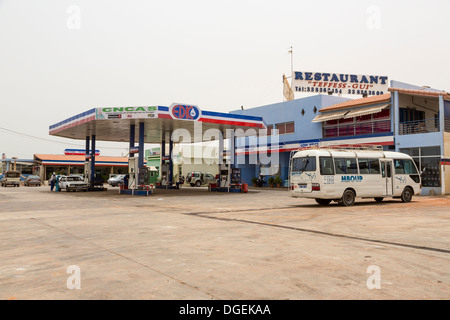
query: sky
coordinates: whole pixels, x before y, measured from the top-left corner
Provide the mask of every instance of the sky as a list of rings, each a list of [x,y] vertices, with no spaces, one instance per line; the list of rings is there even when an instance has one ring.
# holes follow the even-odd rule
[[[65,139],[48,135],[50,125],[95,107],[169,105],[175,102],[194,104],[205,110],[228,112],[243,107],[247,109],[283,101],[282,74],[290,75],[291,59],[288,50],[293,47],[293,70],[300,71],[378,75],[385,75],[393,80],[450,91],[449,63],[450,47],[448,15],[450,8],[450,0],[410,1],[327,1],[265,1],[230,0],[226,1],[73,0],[0,0],[0,151],[8,157],[31,158],[37,153],[62,154],[65,148],[83,148],[84,141]],[[127,153],[125,144],[98,141],[97,145],[103,155],[121,155]]]

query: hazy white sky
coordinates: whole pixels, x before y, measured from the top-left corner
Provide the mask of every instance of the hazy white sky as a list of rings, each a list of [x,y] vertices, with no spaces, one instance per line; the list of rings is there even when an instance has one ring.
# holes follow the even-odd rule
[[[294,47],[294,69],[300,71],[387,75],[389,79],[420,85],[428,85],[438,89],[450,90],[449,64],[450,48],[448,15],[450,11],[450,0],[410,1],[298,1],[245,1],[230,1],[66,0],[0,0],[0,127],[61,143],[46,141],[10,133],[0,129],[0,153],[5,152],[8,157],[31,158],[34,153],[62,153],[65,148],[85,145],[83,141],[59,139],[48,135],[48,126],[91,108],[103,106],[169,105],[173,102],[196,103],[201,109],[226,112],[243,107],[248,108],[283,101],[281,76],[290,72],[289,47]],[[124,145],[98,142],[103,155],[119,155],[126,150],[105,149]]]

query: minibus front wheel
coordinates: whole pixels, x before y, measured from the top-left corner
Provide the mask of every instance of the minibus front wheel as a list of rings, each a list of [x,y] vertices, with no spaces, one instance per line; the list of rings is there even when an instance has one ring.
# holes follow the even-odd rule
[[[402,202],[407,203],[411,201],[413,196],[414,192],[411,187],[405,187],[405,188],[402,193],[401,198]]]

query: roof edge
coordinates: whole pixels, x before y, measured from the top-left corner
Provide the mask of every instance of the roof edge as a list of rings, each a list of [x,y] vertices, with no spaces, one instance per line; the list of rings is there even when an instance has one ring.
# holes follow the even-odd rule
[[[432,91],[424,89],[422,90],[409,89],[399,88],[391,87],[393,88],[388,88],[389,93],[390,92],[398,92],[402,94],[418,95],[423,96],[436,97],[443,96],[443,98],[447,100],[450,99],[450,93],[449,93],[445,91]]]
[[[382,95],[363,98],[352,100],[351,100],[330,106],[319,110],[319,112],[328,112],[359,107],[378,104],[390,102],[391,100],[391,93],[387,93]]]

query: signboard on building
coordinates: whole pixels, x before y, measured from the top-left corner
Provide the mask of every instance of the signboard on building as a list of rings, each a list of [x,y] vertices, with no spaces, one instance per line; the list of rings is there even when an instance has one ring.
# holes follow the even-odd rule
[[[65,149],[64,151],[64,155],[85,155],[86,151],[85,149]],[[96,156],[98,156],[100,155],[100,151],[98,150],[96,150],[95,153]],[[89,150],[89,153],[92,153],[92,150]]]
[[[142,107],[112,107],[96,108],[96,120],[117,119],[135,119],[154,118],[158,118],[158,108],[155,106],[146,106]]]
[[[134,154],[139,153],[139,147],[135,146],[134,147],[130,147],[129,152],[130,154]]]
[[[293,72],[292,85],[292,91],[300,93],[329,93],[355,95],[367,95],[371,96],[384,94],[388,92],[388,76],[370,75],[338,74],[334,73],[310,72]]]
[[[156,148],[151,148],[149,152],[150,152],[150,155],[160,155],[161,153],[161,148],[159,147],[154,147]]]

